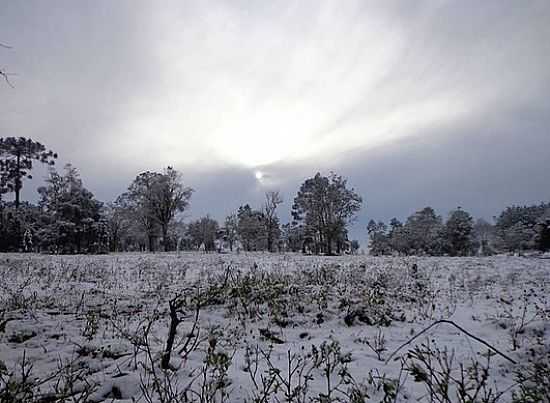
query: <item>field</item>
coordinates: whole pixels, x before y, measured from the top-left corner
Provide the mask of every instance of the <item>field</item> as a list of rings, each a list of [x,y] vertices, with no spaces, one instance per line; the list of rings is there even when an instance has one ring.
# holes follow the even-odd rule
[[[550,303],[550,260],[502,256],[486,258],[378,258],[363,256],[319,257],[290,254],[181,254],[126,254],[98,256],[53,256],[10,254],[0,255],[0,401],[85,402],[113,401],[172,402],[330,402],[334,401],[371,402],[437,401],[442,402],[549,401]]]

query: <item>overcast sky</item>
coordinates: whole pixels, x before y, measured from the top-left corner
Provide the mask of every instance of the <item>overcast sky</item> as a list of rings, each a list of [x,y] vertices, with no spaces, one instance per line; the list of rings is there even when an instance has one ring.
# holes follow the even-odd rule
[[[13,48],[0,48],[0,69],[17,74],[10,77],[15,89],[0,83],[0,136],[28,136],[59,152],[61,165],[70,161],[80,170],[86,186],[105,202],[121,194],[137,173],[171,165],[182,171],[186,182],[196,189],[189,214],[193,218],[208,212],[219,219],[245,202],[258,206],[266,190],[280,189],[286,201],[281,216],[288,219],[288,209],[300,183],[318,171],[342,173],[364,198],[364,207],[352,234],[364,241],[367,219],[403,218],[429,204],[445,216],[450,209],[460,205],[476,216],[492,217],[508,204],[532,203],[550,199],[550,1],[295,1],[43,1],[3,1],[0,11],[0,42]],[[26,196],[33,197],[34,189],[27,183]]]

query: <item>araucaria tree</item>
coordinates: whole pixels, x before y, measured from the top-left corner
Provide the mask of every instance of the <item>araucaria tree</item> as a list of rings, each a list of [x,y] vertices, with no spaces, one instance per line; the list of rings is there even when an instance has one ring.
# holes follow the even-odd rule
[[[317,173],[314,177],[306,180],[301,186],[294,200],[292,211],[293,218],[298,222],[304,222],[307,233],[313,234],[322,251],[329,255],[333,253],[333,243],[336,242],[338,251],[342,239],[346,237],[346,226],[353,221],[361,207],[362,199],[354,190],[347,188],[347,180],[340,176],[332,173],[327,177]]]
[[[8,137],[4,138],[0,138],[0,183],[3,190],[15,193],[15,208],[18,209],[20,204],[20,194],[23,184],[23,178],[32,179],[30,172],[33,167],[33,161],[37,161],[49,165],[54,165],[57,154],[50,150],[40,143],[23,137]]]

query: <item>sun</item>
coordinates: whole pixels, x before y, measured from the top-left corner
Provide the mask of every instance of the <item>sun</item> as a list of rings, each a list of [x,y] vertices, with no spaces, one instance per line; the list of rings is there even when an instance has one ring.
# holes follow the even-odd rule
[[[260,171],[256,171],[255,174],[256,179],[258,180],[262,180],[263,176],[264,176],[262,172]]]

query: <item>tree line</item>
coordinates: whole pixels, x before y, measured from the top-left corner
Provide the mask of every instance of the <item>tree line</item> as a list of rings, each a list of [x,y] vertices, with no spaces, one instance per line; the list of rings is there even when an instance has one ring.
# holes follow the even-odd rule
[[[220,223],[208,215],[186,222],[183,217],[190,204],[194,190],[184,184],[182,174],[170,166],[160,172],[146,171],[137,175],[124,192],[111,202],[101,202],[85,187],[77,169],[69,163],[59,172],[55,165],[57,154],[40,143],[26,138],[0,138],[0,251],[30,251],[52,253],[102,253],[124,251],[188,250],[219,251],[289,251],[327,255],[357,252],[359,243],[348,238],[348,227],[356,218],[363,201],[343,176],[332,173],[326,176],[318,173],[301,184],[292,202],[290,222],[281,224],[277,211],[284,200],[278,191],[266,192],[264,202],[257,207],[246,204],[239,206]],[[512,206],[505,209],[492,224],[482,219],[475,221],[469,213],[461,208],[454,209],[444,221],[430,206],[416,212],[403,223],[394,217],[388,224],[371,220],[367,227],[370,253],[376,255],[457,255],[490,254],[498,252],[521,252],[534,249],[550,250],[550,203],[532,206]],[[26,179],[31,179],[35,163],[47,165],[48,173],[44,184],[37,189],[39,199],[36,204],[21,200],[21,191]],[[7,193],[13,193],[13,201],[3,200]]]
[[[331,254],[358,249],[358,241],[348,241],[347,227],[355,218],[363,200],[354,190],[348,187],[346,179],[333,173],[327,176],[317,174],[303,183],[293,201],[291,222],[281,225],[277,210],[284,200],[278,191],[267,192],[263,204],[257,208],[244,204],[228,215],[221,225],[209,215],[184,223],[183,213],[188,209],[194,190],[184,185],[181,173],[169,166],[161,172],[146,171],[138,174],[125,191],[112,202],[102,203],[85,187],[77,169],[69,163],[59,172],[54,165],[58,155],[33,139],[8,137],[0,139],[0,251],[29,251],[52,253],[104,253],[116,251],[198,249],[208,252],[216,250],[277,251],[296,251]],[[38,188],[39,200],[36,204],[21,200],[21,193],[25,180],[33,178],[31,173],[35,163],[47,164],[48,172],[44,185]],[[3,196],[9,193],[14,193],[14,201],[6,201]]]
[[[528,250],[550,251],[550,203],[542,203],[538,205],[508,207],[497,216],[494,225],[481,218],[475,222],[471,214],[459,207],[450,212],[446,221],[429,206],[413,213],[404,223],[395,218],[391,219],[388,226],[383,222],[370,221],[367,227],[370,245],[370,253],[374,255],[446,255],[455,256],[488,255],[503,252],[520,254]]]

